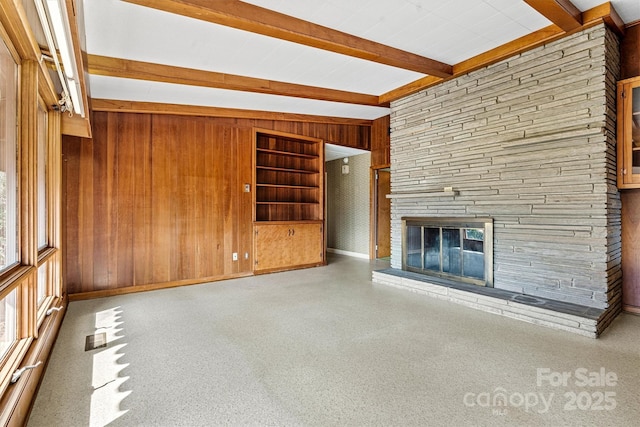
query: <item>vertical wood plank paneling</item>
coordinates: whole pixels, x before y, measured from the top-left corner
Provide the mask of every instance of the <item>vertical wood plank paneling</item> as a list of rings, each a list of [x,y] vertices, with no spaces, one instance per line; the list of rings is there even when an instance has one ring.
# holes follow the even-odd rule
[[[105,175],[106,185],[104,194],[93,201],[95,202],[99,199],[105,199],[105,211],[106,215],[104,219],[107,229],[107,234],[105,237],[107,244],[107,282],[104,289],[111,289],[116,286],[117,276],[118,249],[117,242],[119,237],[118,232],[118,207],[121,202],[118,192],[118,174],[116,174],[117,164],[117,149],[120,127],[120,119],[113,113],[109,113],[107,117],[106,160]],[[94,150],[98,148],[98,144],[94,144]],[[98,228],[100,223],[97,223]]]
[[[77,189],[70,188],[71,191],[76,190],[80,192],[79,209],[79,231],[78,239],[80,267],[81,271],[78,292],[86,292],[96,290],[94,283],[94,262],[99,259],[94,253],[94,213],[93,209],[94,205],[93,168],[93,150],[94,140],[83,140],[80,146],[80,158],[79,167],[80,171]],[[98,197],[105,197],[101,193]]]
[[[623,280],[622,287],[623,309],[640,314],[640,240],[637,238],[640,233],[640,190],[625,190],[621,192],[622,204],[622,258]]]
[[[251,192],[245,193],[243,189],[245,184],[251,184],[253,169],[252,165],[253,145],[253,134],[252,129],[238,129],[239,135],[238,142],[239,150],[239,154],[238,158],[239,162],[238,168],[239,174],[239,183],[241,194],[241,202],[238,225],[240,228],[238,235],[240,240],[239,247],[240,272],[248,272],[253,270],[253,264],[252,247],[253,243],[252,236],[253,201]],[[245,260],[245,253],[249,253],[249,257]],[[252,187],[250,191],[256,191]]]
[[[390,165],[390,136],[389,132],[390,122],[390,116],[385,116],[374,121],[374,122],[371,128],[371,161],[372,167],[376,168],[385,167]]]
[[[132,142],[134,150],[134,185],[133,228],[132,232],[133,238],[132,251],[134,275],[133,285],[152,283],[152,255],[153,249],[152,234],[152,213],[151,152],[151,116],[146,114],[133,116],[132,119],[136,119],[137,128],[135,140]]]
[[[222,143],[223,149],[222,153],[223,165],[227,165],[223,171],[223,181],[220,187],[222,190],[223,216],[224,230],[229,232],[224,232],[224,275],[231,275],[234,271],[234,267],[231,255],[235,246],[234,241],[235,223],[233,213],[235,202],[231,197],[233,189],[236,185],[234,150],[232,138],[232,130],[226,127],[223,132],[223,138]]]
[[[193,118],[172,119],[171,131],[175,132],[169,142],[175,149],[175,166],[172,183],[173,205],[175,212],[173,231],[174,246],[176,250],[172,251],[171,274],[171,280],[180,280],[180,277],[191,277],[191,261],[193,257],[193,249],[191,245],[191,229],[193,222],[193,208],[195,187],[192,175],[193,159],[191,154],[194,144],[184,144],[178,148],[174,141],[178,138],[183,138],[187,141],[191,141],[195,133]],[[182,121],[180,126],[178,120]]]
[[[62,231],[63,248],[65,255],[63,259],[64,282],[68,289],[77,290],[81,281],[81,274],[79,250],[79,198],[80,194],[79,189],[76,185],[79,181],[80,170],[79,166],[80,162],[80,151],[82,139],[75,137],[65,137],[62,146],[62,180],[63,184],[62,199],[62,214],[64,221]]]
[[[211,185],[205,185],[201,190],[203,213],[202,222],[203,238],[201,242],[200,267],[199,273],[200,277],[211,277],[215,274],[216,244],[212,238],[214,231],[213,198],[214,190]],[[203,172],[204,182],[213,183],[216,166],[213,153],[214,139],[211,122],[203,121],[202,130],[203,143],[201,148],[201,155],[203,166]]]
[[[640,22],[637,22],[633,25],[626,28],[625,35],[621,42],[620,48],[621,68],[621,79],[625,79],[640,76]]]
[[[113,271],[117,273],[112,276],[111,288],[132,286],[134,282],[133,229],[135,197],[134,181],[135,177],[135,148],[139,138],[140,130],[148,131],[144,125],[145,121],[133,115],[126,115],[118,120],[115,116],[111,119],[118,123],[117,130],[117,135],[113,138],[116,142],[115,151],[115,166],[114,171],[115,177],[114,182],[117,194],[115,198],[117,200],[114,218],[116,222],[115,255],[117,266]]]
[[[172,230],[171,213],[174,202],[172,198],[172,166],[171,151],[169,145],[171,136],[169,124],[166,117],[160,116],[153,116],[152,121],[151,154],[151,176],[153,192],[151,196],[152,216],[152,244],[150,249],[151,253],[151,283],[161,283],[170,281],[170,269],[172,241],[171,236]]]
[[[180,152],[176,173],[177,178],[175,192],[177,200],[182,200],[177,205],[176,219],[178,235],[176,235],[179,259],[177,271],[174,280],[179,280],[184,277],[196,277],[195,271],[196,245],[196,212],[199,201],[197,193],[201,180],[196,171],[198,144],[181,144],[180,148],[176,147],[176,152]],[[181,126],[175,123],[180,130],[180,139],[187,141],[198,141],[200,137],[196,131],[196,122],[199,118],[191,118]],[[174,144],[178,141],[176,137]]]
[[[215,244],[214,250],[210,255],[210,260],[213,270],[217,274],[224,274],[225,256],[225,247],[224,236],[225,232],[224,209],[224,191],[220,191],[224,185],[224,173],[227,168],[224,162],[219,160],[224,159],[224,128],[221,126],[209,125],[208,127],[211,134],[211,145],[210,156],[208,160],[213,172],[212,186],[216,186],[212,194],[210,212],[216,212],[220,213],[214,220],[212,217],[213,228],[211,236],[212,240]]]
[[[89,143],[93,146],[93,170],[91,176],[88,172],[83,174],[83,178],[92,177],[92,188],[96,195],[90,214],[100,226],[95,230],[82,229],[87,233],[92,231],[93,237],[93,258],[104,261],[94,263],[93,275],[93,289],[109,289],[109,275],[110,263],[115,262],[110,253],[109,239],[112,234],[111,223],[109,219],[109,188],[108,183],[109,169],[114,167],[109,160],[108,149],[114,142],[108,139],[113,133],[108,131],[110,114],[97,114],[93,126],[95,131],[105,136],[104,143],[93,144],[87,141],[82,144]],[[89,194],[83,194],[83,200]],[[83,281],[87,281],[87,278],[83,277]]]
[[[244,184],[252,182],[253,127],[258,127],[315,137],[356,147],[368,143],[368,136],[362,136],[367,127],[238,119],[95,112],[93,122],[93,139],[65,138],[65,152],[66,234],[65,259],[69,294],[98,291],[116,292],[121,288],[191,282],[253,272],[252,193],[243,193]],[[238,252],[238,261],[231,260],[234,252]]]
[[[194,219],[193,228],[194,250],[193,254],[194,258],[194,277],[208,277],[205,275],[206,247],[208,235],[206,233],[206,206],[207,194],[209,185],[206,185],[201,189],[202,183],[210,183],[210,178],[206,176],[205,159],[203,155],[203,151],[208,144],[205,133],[205,120],[199,119],[195,124],[195,135],[201,140],[201,144],[197,145],[193,144],[193,168],[195,180],[194,199]]]

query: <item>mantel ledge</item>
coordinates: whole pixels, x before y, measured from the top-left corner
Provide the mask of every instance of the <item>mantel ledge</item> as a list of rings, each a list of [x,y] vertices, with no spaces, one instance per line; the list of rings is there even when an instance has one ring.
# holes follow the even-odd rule
[[[460,192],[453,190],[448,190],[444,191],[433,191],[411,192],[401,192],[389,194],[386,195],[386,198],[391,199],[412,198],[416,199],[421,198],[440,197],[444,197],[448,196],[452,197],[458,195]]]

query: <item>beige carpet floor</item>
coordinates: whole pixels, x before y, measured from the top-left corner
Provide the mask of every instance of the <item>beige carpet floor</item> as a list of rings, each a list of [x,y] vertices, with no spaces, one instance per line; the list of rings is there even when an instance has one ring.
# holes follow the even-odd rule
[[[640,421],[640,317],[624,314],[618,317],[600,339],[595,340],[506,318],[408,292],[370,283],[370,269],[387,267],[384,263],[372,264],[365,260],[331,255],[329,266],[72,303],[68,310],[29,421],[29,426],[214,426],[218,425],[331,426],[589,425],[598,426],[633,426]],[[105,332],[109,343],[105,347],[85,352],[85,336]]]

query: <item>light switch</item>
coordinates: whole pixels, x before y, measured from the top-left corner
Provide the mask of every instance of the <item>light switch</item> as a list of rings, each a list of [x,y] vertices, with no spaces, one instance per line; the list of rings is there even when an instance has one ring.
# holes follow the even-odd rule
[[[250,191],[251,185],[249,184],[244,184],[244,192],[249,193]]]

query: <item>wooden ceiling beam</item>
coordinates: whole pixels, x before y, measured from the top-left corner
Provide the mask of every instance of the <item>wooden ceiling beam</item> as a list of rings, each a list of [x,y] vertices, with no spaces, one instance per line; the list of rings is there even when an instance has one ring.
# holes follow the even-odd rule
[[[381,103],[387,103],[418,92],[447,80],[452,79],[518,54],[532,49],[574,33],[594,26],[604,22],[617,32],[624,31],[624,24],[609,1],[582,13],[582,25],[569,33],[563,30],[555,24],[541,29],[454,65],[452,77],[444,79],[438,79],[431,77],[422,78],[381,95],[379,99]]]
[[[435,60],[378,43],[264,8],[236,0],[123,0],[131,3],[243,30],[362,59],[438,77],[449,77],[452,73],[452,66]]]
[[[570,0],[523,0],[531,7],[544,16],[564,31],[569,32],[574,30],[582,26],[582,14],[579,9],[573,5]]]
[[[588,10],[582,13],[583,21],[585,26],[594,22],[599,23],[601,20],[620,36],[624,36],[625,32],[625,24],[613,6],[611,2],[607,1],[607,2]]]
[[[92,111],[140,113],[155,114],[166,114],[190,116],[200,116],[224,118],[288,121],[365,126],[372,126],[373,120],[335,117],[301,114],[227,108],[188,105],[118,100],[98,99],[92,99]]]
[[[251,92],[274,95],[294,97],[371,106],[380,106],[378,96],[283,82],[187,68],[94,55],[88,55],[88,70],[89,74],[188,85]]]

